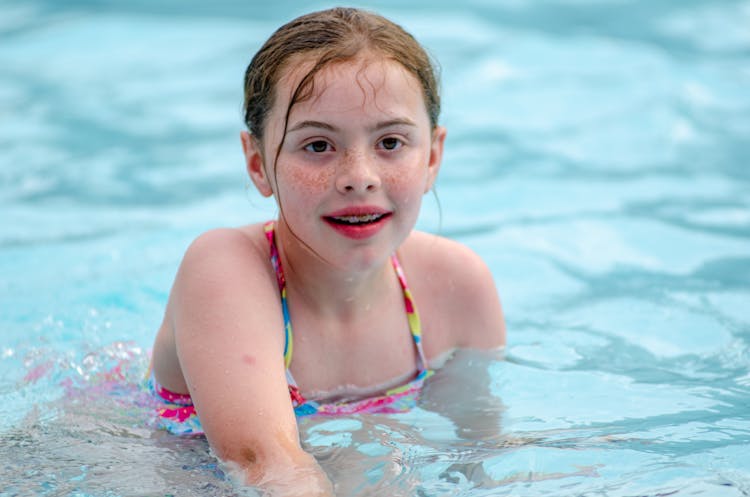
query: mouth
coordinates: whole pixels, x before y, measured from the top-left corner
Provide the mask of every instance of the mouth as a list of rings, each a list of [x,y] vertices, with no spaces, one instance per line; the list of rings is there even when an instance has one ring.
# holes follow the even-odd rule
[[[377,222],[391,214],[385,213],[373,213],[369,214],[351,215],[331,216],[327,216],[326,219],[333,223],[341,225],[356,226],[365,225]]]
[[[357,240],[363,240],[371,237],[377,234],[386,225],[387,221],[394,213],[378,207],[372,207],[362,206],[360,207],[352,207],[333,212],[322,218],[337,232],[346,237]]]

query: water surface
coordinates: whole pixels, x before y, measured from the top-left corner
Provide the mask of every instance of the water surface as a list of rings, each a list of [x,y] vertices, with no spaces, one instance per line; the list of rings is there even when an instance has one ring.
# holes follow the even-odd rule
[[[419,227],[458,239],[479,252],[490,265],[503,299],[509,329],[506,359],[464,352],[457,355],[429,384],[420,407],[405,415],[306,420],[301,426],[302,439],[337,483],[341,495],[478,496],[490,495],[737,496],[750,494],[750,172],[750,3],[743,1],[648,2],[644,0],[472,1],[463,4],[378,2],[369,5],[408,27],[439,59],[443,72],[444,122],[450,132],[436,200],[427,196]],[[200,438],[177,438],[152,428],[149,402],[139,385],[174,274],[187,244],[204,229],[261,221],[275,216],[273,205],[253,192],[244,173],[239,141],[242,74],[252,54],[278,25],[303,11],[296,3],[253,4],[178,2],[70,2],[0,1],[0,469],[1,495],[140,496],[240,495]]]

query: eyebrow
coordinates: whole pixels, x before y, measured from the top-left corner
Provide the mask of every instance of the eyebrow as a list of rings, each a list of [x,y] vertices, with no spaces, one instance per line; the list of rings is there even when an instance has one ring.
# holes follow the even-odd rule
[[[339,128],[331,124],[325,122],[312,120],[305,120],[291,126],[287,132],[294,132],[308,128],[315,128],[324,129],[333,132],[339,131]],[[380,122],[370,128],[371,131],[375,131],[393,126],[405,126],[416,127],[416,124],[411,120],[407,118],[397,118],[386,121]]]
[[[306,120],[295,124],[295,125],[288,129],[288,132],[293,132],[301,130],[307,128],[319,128],[334,132],[339,130],[338,128],[328,123],[323,122],[319,121],[310,120]]]
[[[390,120],[381,122],[372,127],[372,130],[375,131],[385,128],[396,126],[404,126],[417,127],[416,123],[410,119],[406,118],[397,118]]]

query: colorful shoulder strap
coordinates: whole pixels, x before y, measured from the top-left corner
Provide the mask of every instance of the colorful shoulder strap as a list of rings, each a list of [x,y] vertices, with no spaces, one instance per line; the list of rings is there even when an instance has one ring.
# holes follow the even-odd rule
[[[404,271],[395,253],[391,257],[391,261],[398,277],[399,282],[403,291],[405,307],[411,334],[413,338],[418,354],[419,363],[417,368],[421,372],[427,370],[428,366],[425,354],[423,349],[422,338],[421,321],[411,292],[408,286]]]
[[[277,281],[280,293],[284,322],[285,343],[284,346],[284,357],[285,367],[288,372],[291,362],[293,349],[293,345],[291,321],[289,313],[285,278],[278,249],[275,243],[274,228],[274,222],[270,221],[264,224],[264,231],[270,247],[270,258],[277,277]]]
[[[264,226],[264,231],[270,247],[270,259],[275,272],[280,293],[284,323],[285,342],[284,347],[284,358],[287,380],[294,405],[300,405],[305,402],[289,369],[291,363],[293,350],[293,336],[286,289],[286,283],[279,252],[275,242],[275,221],[267,221]],[[423,374],[428,368],[426,357],[423,350],[422,339],[421,321],[404,273],[397,256],[393,254],[390,259],[403,292],[405,308],[411,334],[418,353],[418,364],[419,376]]]

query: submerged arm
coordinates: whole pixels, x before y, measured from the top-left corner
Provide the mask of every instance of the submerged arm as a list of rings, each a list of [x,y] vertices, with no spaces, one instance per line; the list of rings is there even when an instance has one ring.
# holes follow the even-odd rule
[[[444,416],[453,422],[456,435],[463,440],[471,440],[479,442],[496,442],[501,436],[501,418],[504,407],[500,398],[491,392],[491,366],[495,362],[503,358],[502,350],[474,350],[460,349],[428,382],[420,398],[420,407]]]
[[[434,242],[432,254],[436,254],[434,273],[439,274],[440,281],[434,281],[431,288],[441,289],[432,296],[439,303],[441,334],[446,347],[459,349],[457,357],[447,363],[427,386],[423,406],[445,416],[454,422],[457,435],[464,439],[485,440],[498,438],[500,431],[500,419],[503,408],[501,400],[491,392],[490,367],[493,361],[502,360],[506,336],[505,326],[502,308],[492,273],[480,257],[467,247],[449,240]]]

